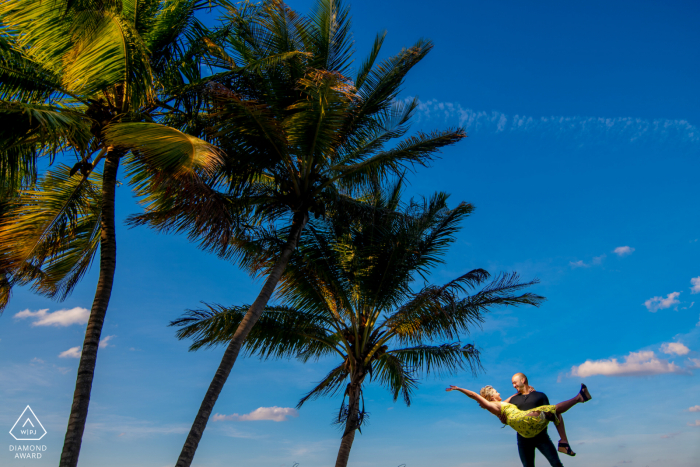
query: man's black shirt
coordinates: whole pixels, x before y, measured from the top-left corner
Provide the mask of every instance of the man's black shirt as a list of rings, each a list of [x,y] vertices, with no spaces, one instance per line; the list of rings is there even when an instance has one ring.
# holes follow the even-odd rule
[[[535,449],[539,449],[542,454],[546,457],[552,466],[558,466],[563,467],[558,457],[557,451],[550,438],[546,426],[544,430],[532,438],[524,438],[518,433],[517,438],[519,454],[524,465],[534,465],[535,453]],[[548,398],[544,393],[534,391],[526,395],[518,394],[510,399],[510,403],[514,404],[519,410],[528,411],[540,406],[546,405],[550,405]],[[530,461],[525,460],[530,458]]]
[[[548,398],[545,394],[537,391],[532,392],[524,395],[522,394],[518,394],[510,399],[510,403],[516,406],[520,410],[530,410],[540,406],[550,405]]]

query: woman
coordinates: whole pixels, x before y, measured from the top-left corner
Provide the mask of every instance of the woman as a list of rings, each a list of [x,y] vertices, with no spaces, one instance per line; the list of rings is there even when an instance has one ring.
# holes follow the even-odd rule
[[[481,394],[452,385],[445,391],[458,391],[477,401],[481,406],[500,418],[501,413],[507,416],[507,424],[525,438],[531,438],[543,431],[550,420],[559,425],[559,415],[565,412],[578,403],[582,403],[590,400],[591,396],[586,386],[582,383],[580,392],[573,398],[555,405],[548,405],[537,407],[529,411],[521,411],[515,405],[502,401],[500,394],[491,386],[482,387]]]

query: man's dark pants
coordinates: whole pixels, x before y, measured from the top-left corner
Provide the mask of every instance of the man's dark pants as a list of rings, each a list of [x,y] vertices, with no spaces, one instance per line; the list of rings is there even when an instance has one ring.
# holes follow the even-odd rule
[[[525,438],[518,434],[517,437],[518,450],[523,467],[535,467],[535,450],[539,449],[540,451],[549,462],[552,467],[564,467],[559,459],[557,451],[546,430],[531,438]]]

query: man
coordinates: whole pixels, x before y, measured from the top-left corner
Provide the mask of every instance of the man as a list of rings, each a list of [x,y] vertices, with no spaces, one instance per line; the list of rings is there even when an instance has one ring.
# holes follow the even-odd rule
[[[564,467],[559,459],[557,450],[553,444],[545,427],[545,429],[533,438],[525,438],[518,434],[517,435],[518,450],[523,467],[535,467],[535,449],[539,450],[549,462],[552,467]],[[519,392],[505,401],[515,405],[520,410],[527,411],[543,405],[550,405],[548,398],[544,393],[537,391],[529,385],[527,377],[522,373],[516,373],[512,378],[513,387]],[[560,414],[561,422],[557,427],[562,443],[568,443],[565,433],[563,419]]]

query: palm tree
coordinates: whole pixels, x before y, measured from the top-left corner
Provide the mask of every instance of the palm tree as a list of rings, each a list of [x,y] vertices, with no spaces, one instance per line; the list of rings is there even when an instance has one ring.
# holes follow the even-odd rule
[[[483,321],[486,313],[498,306],[539,305],[544,298],[531,293],[517,294],[520,290],[537,282],[520,283],[516,273],[500,275],[474,294],[462,296],[465,291],[483,284],[490,276],[484,269],[475,269],[441,286],[423,284],[416,292],[412,286],[418,278],[425,280],[431,269],[442,260],[462,221],[472,211],[472,206],[462,203],[454,209],[447,209],[447,196],[441,192],[420,203],[411,201],[406,207],[399,204],[400,183],[390,191],[373,195],[372,204],[381,214],[372,223],[343,221],[340,225],[321,221],[311,221],[283,276],[280,292],[285,306],[268,306],[243,346],[247,353],[262,357],[295,357],[303,361],[330,356],[338,357],[339,363],[320,383],[299,401],[298,408],[311,399],[344,391],[338,419],[345,426],[335,467],[346,467],[354,437],[366,416],[362,394],[367,376],[388,389],[396,400],[400,395],[408,406],[421,374],[448,373],[468,369],[475,373],[480,369],[479,352],[472,344],[463,345],[458,340]],[[228,343],[245,315],[247,306],[224,307],[219,305],[208,306],[206,310],[192,310],[171,324],[182,328],[176,333],[180,339],[193,338],[191,350]],[[266,261],[264,247],[259,260]]]
[[[148,212],[132,219],[135,225],[145,224],[160,230],[186,233],[203,248],[248,266],[252,260],[246,238],[264,235],[268,230],[288,225],[287,235],[277,244],[278,257],[263,270],[267,277],[260,292],[232,337],[200,406],[177,463],[177,467],[190,466],[211,413],[244,342],[264,310],[297,245],[311,213],[320,217],[333,210],[360,215],[367,210],[355,199],[357,190],[389,175],[427,164],[442,147],[455,143],[466,135],[461,128],[419,134],[394,142],[405,135],[418,100],[405,103],[396,99],[407,72],[424,58],[433,45],[425,39],[380,63],[378,58],[385,35],[378,35],[368,57],[360,66],[352,81],[348,76],[353,52],[349,11],[337,0],[318,0],[310,17],[300,16],[280,1],[270,0],[257,5],[245,4],[239,8],[230,8],[217,40],[208,40],[208,62],[218,72],[190,90],[210,103],[206,113],[192,125],[202,129],[226,154],[221,170],[206,180],[192,179],[162,184],[145,198]]]
[[[115,191],[119,166],[125,164],[131,181],[140,184],[155,177],[184,177],[209,170],[219,162],[218,151],[206,142],[158,123],[163,108],[173,109],[161,100],[166,93],[165,84],[186,84],[188,64],[183,63],[189,45],[202,29],[193,13],[207,3],[199,0],[9,0],[0,3],[0,189],[4,195],[0,229],[0,304],[7,305],[13,285],[31,285],[35,291],[60,300],[67,296],[87,271],[99,247],[99,277],[82,348],[75,389],[60,465],[76,467],[88,410],[100,336],[111,294],[116,264]],[[74,158],[74,166],[60,165],[39,179],[37,165],[42,156],[52,163],[57,156]]]

